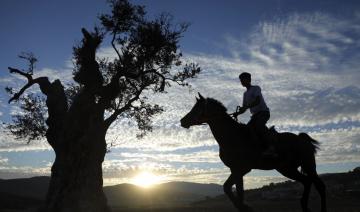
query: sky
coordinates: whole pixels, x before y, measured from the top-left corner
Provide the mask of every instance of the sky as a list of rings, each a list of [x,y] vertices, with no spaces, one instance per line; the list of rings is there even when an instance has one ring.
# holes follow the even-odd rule
[[[250,1],[236,0],[219,1],[211,0],[172,0],[138,0],[131,2],[146,6],[148,18],[152,19],[162,12],[173,14],[175,22],[191,22],[190,26],[179,43],[185,60],[198,63],[204,71],[196,78],[190,80],[191,88],[172,86],[167,93],[153,96],[150,100],[164,106],[166,112],[154,118],[154,131],[140,140],[136,138],[137,128],[126,120],[121,120],[109,130],[106,139],[114,145],[103,162],[104,184],[108,185],[133,181],[143,171],[159,176],[159,182],[174,181],[184,181],[222,184],[229,175],[229,170],[221,162],[218,156],[218,146],[207,126],[198,126],[186,129],[180,127],[179,121],[193,106],[197,92],[220,101],[232,112],[242,103],[242,95],[245,90],[238,81],[238,75],[244,71],[252,73],[253,84],[261,86],[264,97],[271,111],[269,126],[275,125],[278,131],[307,132],[321,143],[321,149],[316,156],[318,173],[349,171],[360,165],[360,1],[304,0],[255,0]],[[99,22],[96,16],[109,10],[105,1],[97,0],[58,1],[35,0],[30,1],[2,0],[0,4],[0,121],[11,122],[11,114],[20,113],[17,104],[7,104],[9,97],[4,90],[5,86],[21,87],[25,81],[8,73],[7,67],[26,68],[26,64],[16,56],[23,51],[32,52],[39,58],[35,72],[36,77],[46,75],[52,80],[59,78],[64,83],[72,81],[72,47],[81,40],[81,26],[90,29]],[[33,141],[27,146],[26,141],[16,140],[1,129],[0,140],[0,178],[6,179],[44,175],[48,175],[55,155],[45,140]],[[273,182],[286,180],[274,171],[254,170],[245,177],[245,188],[249,189]],[[115,54],[108,43],[103,43],[98,52],[98,57],[112,58]],[[248,112],[240,117],[241,122],[247,122],[251,116]],[[34,86],[30,92],[38,91]]]

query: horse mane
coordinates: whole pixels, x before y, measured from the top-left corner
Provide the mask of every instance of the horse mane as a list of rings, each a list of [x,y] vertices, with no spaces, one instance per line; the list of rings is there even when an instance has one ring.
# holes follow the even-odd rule
[[[227,108],[219,101],[215,99],[211,98],[206,98],[208,110],[223,113],[230,117],[229,113],[228,115],[227,112]],[[247,125],[240,122],[234,121],[236,120],[231,119],[235,124],[239,126],[243,129],[247,128]]]
[[[210,110],[214,110],[219,111],[226,113],[227,112],[227,108],[219,101],[215,99],[211,98],[208,98],[206,99],[208,104],[207,105]]]

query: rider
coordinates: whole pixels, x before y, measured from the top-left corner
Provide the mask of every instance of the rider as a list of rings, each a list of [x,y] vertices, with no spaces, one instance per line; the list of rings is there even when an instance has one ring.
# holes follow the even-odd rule
[[[242,85],[247,89],[243,95],[243,105],[234,114],[234,118],[245,112],[249,108],[252,115],[250,121],[246,124],[252,128],[256,134],[262,142],[263,149],[266,150],[263,154],[267,156],[276,156],[275,150],[274,150],[273,146],[269,144],[270,140],[269,136],[267,135],[267,131],[266,124],[270,117],[270,111],[265,102],[261,92],[261,88],[259,86],[251,84],[251,73],[244,72],[239,75],[239,79]]]

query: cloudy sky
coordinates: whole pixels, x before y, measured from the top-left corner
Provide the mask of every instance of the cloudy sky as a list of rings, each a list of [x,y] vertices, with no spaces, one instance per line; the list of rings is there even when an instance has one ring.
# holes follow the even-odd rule
[[[263,94],[271,111],[270,125],[275,125],[279,131],[306,132],[321,142],[321,149],[317,155],[318,172],[323,173],[348,171],[360,165],[360,3],[356,1],[342,1],[321,0],[315,1],[279,0],[225,1],[205,0],[189,1],[144,0],[132,2],[146,6],[148,18],[153,18],[162,11],[172,13],[177,22],[186,21],[192,23],[181,42],[181,48],[186,60],[199,63],[203,70],[199,77],[190,81],[191,89],[172,86],[167,93],[154,96],[152,100],[164,106],[166,111],[154,119],[155,130],[141,140],[136,139],[136,128],[126,120],[119,120],[107,134],[107,141],[115,145],[107,155],[103,167],[105,185],[131,181],[140,173],[145,171],[153,173],[163,181],[189,181],[207,183],[222,183],[230,172],[218,159],[218,147],[207,126],[194,127],[187,130],[179,127],[179,121],[193,106],[197,92],[219,100],[232,112],[242,101],[243,88],[238,81],[239,72],[246,71],[252,73],[254,84],[262,86]],[[0,2],[0,103],[0,120],[7,123],[11,120],[10,115],[18,112],[16,104],[6,104],[9,98],[4,90],[5,86],[20,87],[25,81],[7,73],[7,66],[25,68],[25,64],[16,57],[22,51],[33,51],[39,59],[36,69],[36,76],[46,75],[53,79],[59,78],[64,82],[71,81],[71,62],[72,46],[81,40],[81,27],[91,28],[98,23],[97,15],[108,10],[106,3],[99,0],[57,1],[35,0],[30,1],[4,0]],[[0,136],[0,178],[12,178],[48,175],[55,155],[44,140],[34,141],[27,145],[25,141],[15,140],[2,130]],[[252,171],[245,179],[245,188],[251,188],[285,179],[273,171]],[[98,53],[99,57],[113,57],[114,53],[108,43],[104,43]],[[245,123],[251,116],[247,113],[240,118]]]

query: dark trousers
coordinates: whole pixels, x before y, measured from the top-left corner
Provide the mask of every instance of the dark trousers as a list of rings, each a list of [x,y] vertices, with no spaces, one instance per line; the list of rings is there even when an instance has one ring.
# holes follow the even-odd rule
[[[263,148],[266,149],[268,146],[268,144],[266,140],[266,135],[265,135],[267,130],[266,125],[267,122],[270,118],[270,112],[268,111],[261,111],[257,113],[253,115],[252,114],[250,121],[246,124],[253,130],[256,135],[260,140]]]

